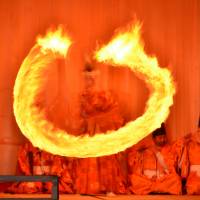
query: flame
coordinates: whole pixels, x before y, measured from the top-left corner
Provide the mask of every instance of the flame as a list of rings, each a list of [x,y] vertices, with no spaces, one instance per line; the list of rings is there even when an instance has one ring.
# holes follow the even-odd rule
[[[55,32],[53,31],[49,31],[45,37],[38,37],[37,42],[39,46],[41,46],[42,49],[41,50],[44,54],[47,53],[48,50],[50,50],[55,53],[57,53],[61,55],[66,56],[67,49],[68,49],[71,44],[71,41],[69,37],[65,37],[64,34],[64,32],[62,26],[59,26],[57,30]]]
[[[113,38],[108,44],[95,53],[95,58],[100,62],[105,62],[111,65],[128,67],[140,78],[144,80],[150,90],[150,97],[146,105],[145,113],[134,121],[129,123],[123,127],[123,131],[127,133],[127,137],[124,141],[132,141],[129,143],[136,143],[145,137],[150,133],[161,126],[161,123],[165,121],[169,113],[169,108],[173,103],[173,96],[175,93],[175,86],[170,72],[168,69],[159,67],[156,57],[152,57],[147,55],[144,50],[144,45],[141,39],[141,26],[139,22],[137,22],[129,27],[129,31],[125,31],[124,33],[120,33]]]
[[[130,27],[130,29],[120,33],[113,38],[108,44],[98,50],[95,54],[95,58],[100,62],[105,62],[116,67],[128,67],[140,78],[144,80],[149,87],[151,92],[144,114],[135,120],[128,123],[116,131],[109,131],[105,134],[97,134],[92,137],[88,135],[76,137],[62,130],[54,128],[54,124],[46,120],[44,110],[37,108],[38,97],[42,93],[42,89],[45,81],[44,71],[48,69],[48,65],[56,59],[60,55],[66,55],[71,43],[70,39],[66,34],[61,36],[61,31],[52,32],[48,33],[46,37],[38,39],[38,44],[35,45],[25,59],[21,66],[16,79],[14,89],[14,113],[18,124],[23,134],[31,141],[33,145],[51,153],[64,156],[77,157],[94,157],[113,154],[122,151],[136,143],[160,126],[163,121],[165,121],[169,113],[169,108],[173,103],[173,96],[176,92],[171,74],[166,68],[160,68],[156,58],[148,56],[144,50],[144,46],[141,40],[140,33],[141,26],[138,22]]]

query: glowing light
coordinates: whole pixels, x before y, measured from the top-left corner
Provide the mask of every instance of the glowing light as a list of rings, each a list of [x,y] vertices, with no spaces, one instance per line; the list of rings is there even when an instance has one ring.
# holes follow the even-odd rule
[[[166,119],[169,113],[169,108],[173,103],[173,96],[176,92],[170,72],[164,68],[160,68],[156,58],[148,56],[145,52],[143,46],[140,36],[140,25],[137,23],[127,30],[116,35],[110,42],[95,53],[95,58],[100,62],[105,62],[116,67],[128,67],[140,78],[144,80],[149,87],[151,92],[144,114],[135,120],[128,123],[123,127],[115,131],[109,131],[105,134],[97,134],[92,137],[88,135],[78,137],[71,135],[64,131],[55,128],[53,124],[46,119],[44,111],[37,107],[38,97],[41,93],[45,79],[43,72],[48,69],[48,65],[54,61],[58,55],[56,54],[66,55],[68,48],[70,47],[71,41],[67,35],[61,37],[60,32],[54,35],[54,32],[48,33],[46,37],[38,39],[38,43],[32,49],[22,64],[16,79],[14,90],[14,113],[18,124],[22,132],[34,145],[51,153],[65,156],[78,157],[94,157],[112,154],[122,151],[136,143],[160,126],[162,122]],[[58,34],[60,39],[56,40],[53,36]]]
[[[51,31],[49,31],[45,37],[38,37],[37,41],[38,45],[42,47],[41,51],[44,53],[47,53],[49,49],[51,51],[58,53],[64,56],[66,56],[67,49],[68,49],[71,44],[71,39],[70,41],[69,37],[65,37],[63,31],[62,26],[60,26],[55,32]]]

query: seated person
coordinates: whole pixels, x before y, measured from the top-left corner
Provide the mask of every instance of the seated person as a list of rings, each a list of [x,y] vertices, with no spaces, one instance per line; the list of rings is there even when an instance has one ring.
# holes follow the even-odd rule
[[[132,150],[136,153],[134,155],[131,151],[128,155],[129,174],[130,186],[130,191],[135,194],[163,193],[174,194],[181,194],[182,188],[181,179],[177,173],[177,156],[174,149],[172,145],[167,144],[167,139],[164,124],[162,127],[156,130],[152,134],[152,138],[154,144],[149,147],[136,150]]]
[[[185,138],[186,142],[187,149],[188,153],[188,162],[189,166],[188,171],[188,175],[186,183],[186,188],[187,194],[191,194],[189,195],[196,194],[200,194],[200,121],[199,119],[199,124],[197,132],[193,133],[189,135]]]
[[[38,148],[34,147],[33,146],[30,142],[26,142],[25,145],[20,148],[18,159],[18,163],[21,171],[23,175],[57,175],[59,178],[59,192],[64,193],[73,193],[72,180],[69,167],[70,163],[70,159],[68,158],[53,155],[44,151],[42,151]],[[50,182],[21,182],[19,183],[15,183],[10,186],[6,191],[6,192],[15,193],[51,193],[52,187],[52,183]]]
[[[30,142],[26,142],[25,145],[20,148],[19,152],[18,161],[19,167],[23,175],[50,175],[51,166],[52,160],[52,155],[46,152],[42,151],[38,148],[34,147],[33,146]],[[15,183],[8,188],[6,192],[17,193],[34,193],[51,192],[51,183],[49,182],[45,183],[39,182],[21,182],[19,183]]]

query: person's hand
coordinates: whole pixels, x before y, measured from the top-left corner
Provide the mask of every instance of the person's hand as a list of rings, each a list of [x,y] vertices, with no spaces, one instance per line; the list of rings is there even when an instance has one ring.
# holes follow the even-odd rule
[[[166,168],[165,170],[164,168],[164,173],[168,175],[169,174],[169,170]]]

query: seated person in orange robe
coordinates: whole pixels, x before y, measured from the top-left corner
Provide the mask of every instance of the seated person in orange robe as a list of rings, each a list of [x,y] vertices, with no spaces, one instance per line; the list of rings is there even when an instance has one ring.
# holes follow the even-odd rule
[[[130,189],[132,193],[139,194],[159,193],[180,194],[182,189],[181,179],[177,173],[177,156],[173,146],[167,144],[167,139],[164,126],[161,127],[161,128],[154,131],[152,135],[153,140],[154,144],[150,147],[136,150],[133,148],[135,155],[130,152],[128,156],[129,171]]]
[[[18,162],[20,169],[24,176],[25,175],[50,175],[51,166],[52,162],[52,155],[46,152],[42,151],[35,147],[29,142],[28,143],[24,143],[26,144],[20,148],[19,153]],[[45,183],[39,182],[21,182],[19,183],[15,183],[8,188],[6,192],[17,193],[36,193],[51,192],[51,183],[49,182]]]
[[[196,194],[200,194],[200,120],[199,122],[199,126],[197,132],[193,133],[188,136],[187,135],[186,142],[188,154],[188,162],[189,164],[187,181],[186,182],[186,188],[187,194],[191,194],[189,195]]]
[[[76,160],[76,174],[75,185],[77,193],[85,194],[112,193],[126,193],[125,182],[126,182],[124,177],[122,174],[122,169],[118,159],[118,154],[114,154],[116,155],[105,156],[97,158],[84,158]],[[109,130],[113,130],[117,129],[123,125],[124,121],[120,113],[118,104],[110,92],[103,91],[99,91],[95,89],[95,83],[97,76],[96,71],[89,70],[85,72],[86,86],[85,92],[81,95],[81,116],[85,121],[86,126],[85,128],[85,132],[92,136],[92,135]]]

